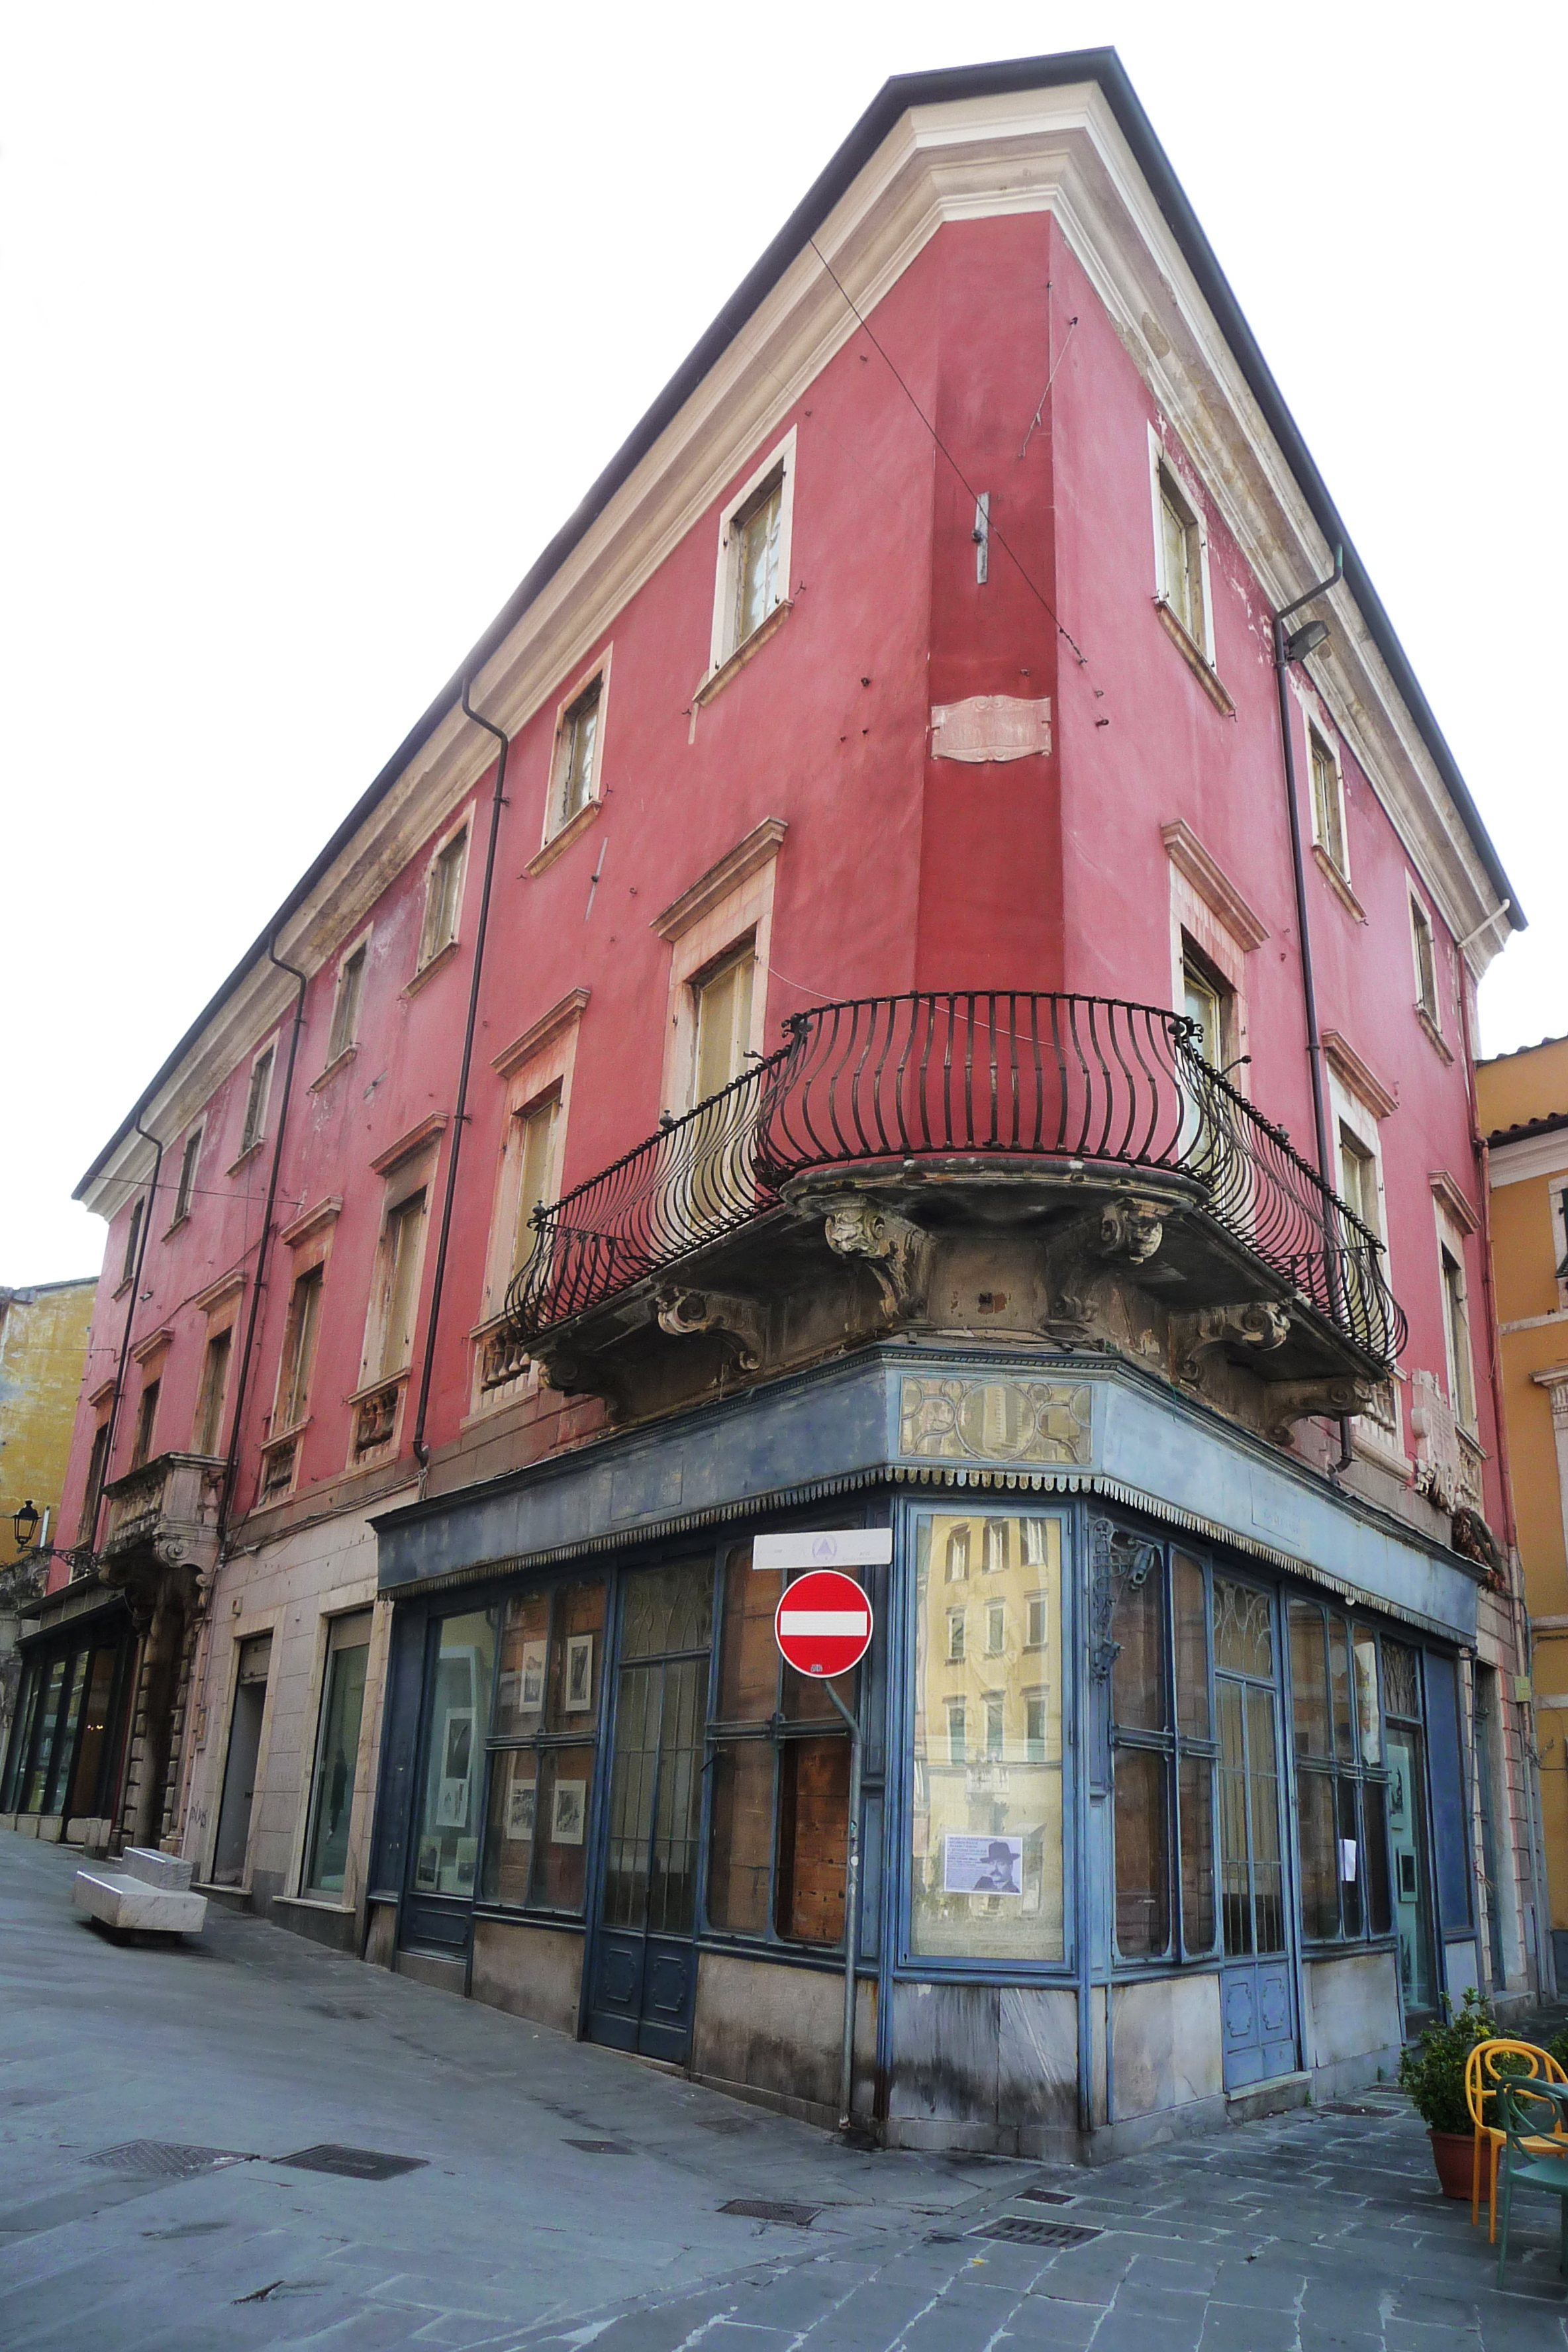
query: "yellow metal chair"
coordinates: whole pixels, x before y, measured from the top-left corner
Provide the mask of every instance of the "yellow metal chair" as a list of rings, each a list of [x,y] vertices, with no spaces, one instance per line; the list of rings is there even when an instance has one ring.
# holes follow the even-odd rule
[[[1488,2147],[1489,2242],[1496,2242],[1498,2160],[1507,2134],[1494,2122],[1488,2122],[1485,2109],[1494,2105],[1500,2082],[1541,2079],[1558,2084],[1568,2083],[1568,2074],[1549,2053],[1534,2044],[1499,2037],[1474,2045],[1467,2059],[1465,2083],[1467,2104],[1474,2128],[1472,2168],[1472,2225],[1479,2225],[1479,2200],[1483,2142]],[[1551,2136],[1540,2137],[1531,2147],[1534,2154],[1556,2153],[1567,2136],[1560,2122]]]

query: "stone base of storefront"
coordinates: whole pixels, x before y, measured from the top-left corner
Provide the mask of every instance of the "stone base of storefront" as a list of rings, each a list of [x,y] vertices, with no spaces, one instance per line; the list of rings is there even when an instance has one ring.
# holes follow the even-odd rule
[[[577,2032],[584,1945],[583,1933],[479,1917],[474,1923],[471,1991],[474,1998],[515,2015],[570,2035]],[[404,1954],[398,1965],[406,1973],[409,1955]]]
[[[356,1950],[356,1915],[352,1907],[274,1895],[266,1912],[271,1923],[333,1950],[351,1954]]]

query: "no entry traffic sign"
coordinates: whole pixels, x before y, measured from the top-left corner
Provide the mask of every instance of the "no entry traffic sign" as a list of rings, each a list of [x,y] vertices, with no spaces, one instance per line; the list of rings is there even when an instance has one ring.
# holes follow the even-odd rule
[[[873,1622],[871,1605],[864,1589],[850,1577],[834,1570],[818,1570],[799,1577],[784,1590],[775,1612],[775,1638],[785,1662],[798,1672],[816,1677],[833,1677],[847,1673],[860,1662],[870,1643]]]

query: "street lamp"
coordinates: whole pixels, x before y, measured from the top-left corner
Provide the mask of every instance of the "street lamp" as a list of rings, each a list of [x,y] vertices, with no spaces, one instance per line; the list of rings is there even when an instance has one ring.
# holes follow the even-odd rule
[[[34,1541],[39,1528],[41,1516],[32,1501],[28,1497],[13,1516],[12,1523],[18,1550],[25,1550]]]

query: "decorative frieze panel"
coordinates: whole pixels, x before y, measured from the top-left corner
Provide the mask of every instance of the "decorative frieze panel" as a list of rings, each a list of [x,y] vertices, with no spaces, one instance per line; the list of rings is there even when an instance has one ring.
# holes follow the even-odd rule
[[[900,1454],[915,1459],[1085,1466],[1091,1461],[1091,1391],[1086,1383],[931,1375],[906,1375],[900,1389]]]
[[[1051,751],[1050,701],[1048,697],[1036,700],[995,695],[982,695],[948,706],[932,706],[931,717],[931,742],[933,756],[974,764],[1010,761]]]

